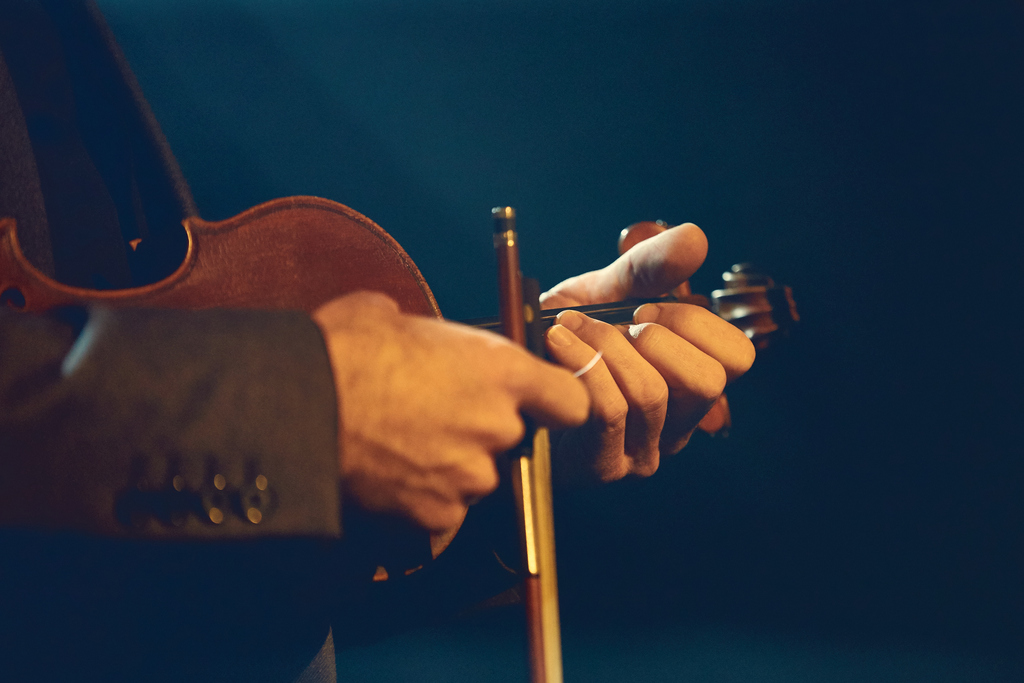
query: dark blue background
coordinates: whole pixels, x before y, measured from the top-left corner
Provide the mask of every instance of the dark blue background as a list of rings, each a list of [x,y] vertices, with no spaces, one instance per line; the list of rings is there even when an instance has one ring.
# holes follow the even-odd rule
[[[794,287],[805,321],[790,347],[767,354],[730,393],[737,424],[729,441],[698,440],[651,480],[562,497],[558,536],[569,680],[1014,680],[1024,628],[1022,472],[1019,432],[1021,217],[1024,213],[1024,9],[1019,2],[600,1],[582,2],[413,0],[197,2],[100,0],[189,179],[204,218],[220,219],[277,196],[314,193],[343,202],[373,218],[400,241],[425,273],[447,315],[458,319],[495,312],[488,209],[499,203],[518,207],[525,270],[547,285],[613,258],[616,231],[642,218],[697,222],[708,234],[712,251],[694,286],[708,292],[731,262],[753,260]],[[357,675],[374,669],[382,680],[477,680],[490,668],[495,681],[523,677],[517,647],[466,645],[487,634],[517,633],[507,615],[338,656]]]

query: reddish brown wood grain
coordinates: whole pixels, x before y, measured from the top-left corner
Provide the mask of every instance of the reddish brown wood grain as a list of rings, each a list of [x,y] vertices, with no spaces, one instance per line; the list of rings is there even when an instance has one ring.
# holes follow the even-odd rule
[[[42,311],[63,305],[93,303],[119,307],[300,309],[309,312],[335,297],[360,290],[382,291],[396,300],[405,312],[441,316],[435,298],[414,262],[390,235],[368,218],[343,205],[317,197],[288,197],[261,204],[223,222],[208,222],[194,216],[183,221],[190,245],[180,268],[163,280],[143,287],[119,290],[94,290],[68,286],[52,280],[30,264],[20,249],[13,219],[0,219],[0,295],[8,305],[26,311]]]

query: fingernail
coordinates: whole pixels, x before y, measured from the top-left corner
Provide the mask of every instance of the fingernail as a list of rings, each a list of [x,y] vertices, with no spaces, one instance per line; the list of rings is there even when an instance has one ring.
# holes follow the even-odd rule
[[[633,321],[638,324],[656,321],[661,310],[657,304],[645,304],[641,306],[634,312]]]
[[[575,332],[579,330],[583,322],[583,314],[576,311],[568,310],[559,314],[556,320],[558,324],[563,326],[569,330]]]
[[[563,347],[570,345],[572,342],[572,335],[561,325],[556,324],[550,328],[547,333],[547,338],[554,346]]]

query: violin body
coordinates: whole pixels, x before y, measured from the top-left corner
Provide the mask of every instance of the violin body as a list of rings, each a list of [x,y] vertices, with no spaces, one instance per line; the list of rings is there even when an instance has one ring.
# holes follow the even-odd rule
[[[0,304],[26,312],[39,312],[67,305],[98,304],[106,306],[189,309],[230,308],[293,309],[311,313],[334,298],[358,291],[379,291],[393,298],[404,313],[441,317],[437,302],[417,266],[396,241],[374,222],[346,206],[325,199],[299,196],[268,201],[225,221],[209,222],[193,216],[183,220],[188,246],[183,262],[166,278],[145,286],[119,290],[95,290],[64,285],[45,275],[29,262],[19,246],[14,219],[0,219]],[[524,548],[537,545],[535,569],[530,570],[530,552],[525,553],[524,567],[530,572],[525,580],[531,654],[531,680],[535,683],[559,683],[562,679],[554,564],[553,526],[550,495],[550,463],[546,431],[539,430],[531,456],[517,458],[513,476],[521,524],[525,530]],[[775,286],[768,278],[756,279],[747,271],[734,269],[733,280],[726,278],[726,289],[712,294],[715,311],[745,331],[755,341],[779,330],[772,317],[772,303],[766,294]],[[639,300],[581,307],[587,314],[614,323],[630,322]],[[728,407],[723,395],[699,426],[712,434],[730,425]],[[663,223],[633,225],[623,233],[622,250],[667,228]],[[709,307],[709,299],[692,295],[686,282],[674,290],[675,300]],[[552,324],[557,309],[532,318],[538,323]],[[497,327],[497,322],[479,320],[478,327]],[[796,312],[787,288],[786,307]],[[520,280],[512,278],[512,288],[521,290]],[[521,295],[514,307],[524,311]],[[518,255],[511,273],[518,276]]]
[[[379,291],[395,299],[403,312],[440,317],[438,304],[419,269],[397,241],[370,219],[340,203],[318,197],[298,196],[271,200],[224,221],[209,222],[193,216],[182,221],[189,242],[184,260],[174,273],[155,283],[130,289],[98,290],[64,285],[43,274],[28,261],[19,247],[14,219],[0,217],[0,304],[25,312],[39,312],[63,306],[95,303],[108,306],[191,309],[223,308],[294,309],[310,313],[333,298],[357,291]],[[722,275],[725,287],[712,293],[711,300],[691,293],[686,282],[674,291],[675,300],[709,307],[744,331],[762,351],[774,338],[786,336],[799,318],[790,288],[776,286],[772,279],[755,273],[745,263]],[[628,322],[643,299],[577,308],[590,315],[613,323]],[[620,239],[620,252],[667,229],[665,222],[641,222],[624,229]],[[465,322],[486,329],[498,329],[499,320],[491,318]],[[544,312],[546,326],[550,326],[558,310]]]
[[[380,291],[396,300],[403,312],[441,317],[437,302],[418,268],[398,243],[373,221],[345,206],[323,198],[301,196],[272,200],[224,221],[208,222],[193,216],[182,222],[188,237],[188,248],[182,264],[167,278],[146,286],[120,290],[96,290],[67,286],[48,277],[28,262],[19,246],[13,219],[0,219],[0,302],[26,313],[91,302],[109,306],[192,309],[231,308],[296,309],[308,312],[341,295],[362,290]]]

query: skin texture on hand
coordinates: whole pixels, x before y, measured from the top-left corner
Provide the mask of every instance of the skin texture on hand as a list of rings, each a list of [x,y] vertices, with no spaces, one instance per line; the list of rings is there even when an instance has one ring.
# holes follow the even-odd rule
[[[546,335],[548,354],[571,371],[585,367],[599,350],[603,357],[581,377],[591,397],[591,414],[586,425],[562,434],[553,454],[553,472],[561,483],[589,483],[614,481],[628,475],[649,476],[657,470],[662,456],[672,454],[685,446],[697,425],[721,396],[726,384],[746,372],[754,361],[755,348],[741,331],[703,308],[687,304],[661,303],[644,305],[634,313],[633,325],[619,328],[570,310],[562,313]],[[542,309],[602,303],[633,297],[661,296],[689,278],[703,262],[707,252],[707,239],[698,227],[687,222],[636,245],[609,266],[565,280],[541,297]]]
[[[584,385],[566,370],[540,360],[499,336],[446,321],[400,313],[396,304],[384,295],[363,292],[336,299],[314,312],[313,318],[324,334],[339,396],[340,473],[343,492],[350,501],[371,512],[402,516],[431,531],[442,532],[460,525],[469,503],[495,490],[498,480],[493,457],[517,445],[525,432],[521,414],[529,415],[543,425],[557,428],[578,425],[586,421],[590,402]]]

